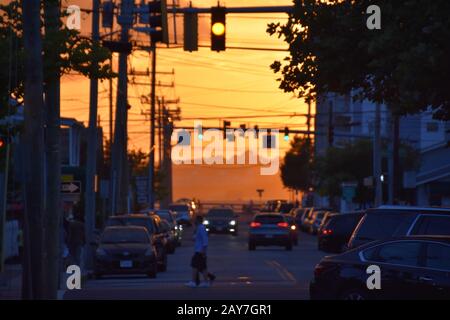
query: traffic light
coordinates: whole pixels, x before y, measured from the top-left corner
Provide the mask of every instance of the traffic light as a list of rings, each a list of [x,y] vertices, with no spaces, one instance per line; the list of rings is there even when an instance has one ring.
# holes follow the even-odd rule
[[[227,129],[231,126],[231,122],[229,121],[224,121],[223,124],[223,131],[224,139],[228,138],[227,137]]]
[[[284,132],[284,139],[285,141],[289,141],[289,137],[290,131],[288,127],[285,127]]]
[[[4,137],[0,137],[0,150],[3,150],[6,146],[7,143],[5,138]]]
[[[203,130],[201,125],[197,125],[199,126],[196,126],[195,131],[196,134],[197,132],[198,138],[199,140],[203,140]]]
[[[266,149],[272,149],[276,148],[276,140],[274,135],[272,135],[272,132],[269,128],[267,131],[267,135],[264,136],[263,147]]]
[[[255,134],[255,138],[258,138],[259,136],[259,127],[260,126],[256,125],[254,127]]]
[[[225,7],[212,7],[211,10],[211,50],[219,52],[226,50],[226,11]]]
[[[184,51],[190,51],[188,52],[198,51],[198,13],[196,12],[185,12],[184,15]]]
[[[158,0],[156,1],[151,1],[148,6],[149,8],[149,23],[151,28],[154,29],[151,33],[151,38],[154,44],[155,43],[161,42],[169,45],[168,23],[167,0]]]
[[[114,14],[114,3],[111,1],[107,1],[102,3],[102,27],[110,29],[113,28]]]

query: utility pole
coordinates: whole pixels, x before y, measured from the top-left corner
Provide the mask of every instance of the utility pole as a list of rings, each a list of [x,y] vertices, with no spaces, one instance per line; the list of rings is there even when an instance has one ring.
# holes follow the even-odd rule
[[[333,113],[333,105],[331,101],[329,102],[328,113],[328,147],[333,147],[334,143],[334,132]]]
[[[94,250],[91,244],[94,240],[94,236],[96,209],[95,178],[96,174],[97,148],[97,142],[98,138],[97,129],[98,99],[98,79],[95,71],[98,67],[98,61],[96,61],[95,56],[91,66],[90,85],[90,99],[89,122],[87,146],[86,186],[85,195],[85,235],[87,241],[85,259],[85,267],[89,270],[93,269]],[[92,17],[92,33],[93,45],[98,47],[100,39],[99,29],[100,17],[100,0],[92,0],[92,6],[93,10]]]
[[[128,207],[127,200],[129,191],[128,186],[129,179],[128,176],[127,128],[128,110],[128,52],[119,52],[119,60],[117,100],[113,148],[111,182],[112,182],[111,209],[111,215],[121,212],[126,212]],[[122,0],[120,14],[118,21],[121,26],[121,44],[129,43],[129,31],[132,27],[134,18],[133,16],[134,4],[134,0]]]
[[[400,181],[399,157],[400,141],[399,122],[400,118],[397,114],[391,113],[390,126],[390,136],[391,138],[389,142],[389,158],[388,165],[389,169],[388,180],[389,184],[388,199],[388,203],[392,205],[398,201],[399,193]]]
[[[171,152],[172,150],[171,139],[173,131],[173,123],[171,119],[170,111],[163,105],[163,136],[164,134],[163,143],[163,161],[161,167],[164,174],[163,179],[163,184],[166,188],[168,193],[162,202],[162,206],[166,207],[172,202],[173,198],[173,191],[172,184],[173,186],[172,175],[172,163]]]
[[[151,46],[152,72],[151,81],[151,107],[150,114],[151,118],[150,125],[150,137],[149,160],[149,193],[148,197],[149,201],[149,208],[154,210],[155,204],[155,168],[155,136],[156,114],[156,44],[150,36]]]
[[[43,289],[46,285],[43,278],[43,225],[42,221],[45,210],[45,186],[44,133],[43,69],[40,6],[40,1],[30,0],[23,0],[22,5],[22,15],[25,57],[25,67],[24,102],[29,107],[24,108],[23,158],[24,168],[23,172],[25,188],[25,234],[25,257],[24,270],[31,270],[31,275],[23,271],[24,289],[24,299],[38,299],[43,298]]]
[[[311,116],[312,118],[311,111],[311,102],[309,99],[308,103],[308,107],[307,120],[307,130],[308,132],[307,137],[310,142],[311,136],[310,132],[311,130]]]
[[[50,48],[45,53],[45,58],[49,62],[51,67],[46,69],[45,80],[46,127],[46,133],[45,137],[46,149],[47,194],[46,213],[44,217],[44,252],[45,256],[44,265],[44,271],[46,276],[45,299],[56,299],[59,285],[59,277],[61,254],[60,246],[61,234],[61,214],[62,210],[61,195],[61,169],[60,146],[60,67],[58,63],[60,59],[58,51]],[[45,36],[50,38],[58,33],[60,29],[61,19],[61,2],[58,0],[44,1],[45,31]]]
[[[375,193],[375,198],[374,203],[375,207],[379,207],[382,203],[382,183],[381,179],[382,171],[381,165],[382,160],[381,153],[381,107],[379,103],[376,104],[375,117],[374,133],[373,148],[373,177]]]

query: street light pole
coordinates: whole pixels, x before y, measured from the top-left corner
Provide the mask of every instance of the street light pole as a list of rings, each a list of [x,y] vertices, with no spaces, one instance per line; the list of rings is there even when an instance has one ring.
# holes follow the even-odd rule
[[[155,205],[155,189],[154,191],[155,183],[155,135],[156,113],[156,43],[151,40],[152,71],[151,88],[151,111],[150,109],[151,117],[150,139],[149,158],[149,205],[150,209],[154,209]]]

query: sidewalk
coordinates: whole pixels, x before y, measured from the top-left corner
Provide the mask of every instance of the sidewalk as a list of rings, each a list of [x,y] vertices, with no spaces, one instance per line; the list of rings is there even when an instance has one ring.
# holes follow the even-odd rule
[[[5,264],[5,272],[0,273],[0,300],[17,300],[21,299],[22,270],[21,265],[13,264]]]

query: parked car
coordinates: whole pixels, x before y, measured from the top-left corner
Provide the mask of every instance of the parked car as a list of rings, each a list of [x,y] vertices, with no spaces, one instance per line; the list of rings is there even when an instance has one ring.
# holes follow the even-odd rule
[[[331,215],[327,222],[324,224],[319,232],[318,239],[318,249],[325,252],[330,253],[340,253],[344,251],[349,240],[354,230],[363,216],[364,216],[364,212],[356,212],[352,213],[343,214],[335,215]]]
[[[295,218],[297,227],[298,229],[302,229],[302,224],[303,226],[304,221],[307,217],[312,208],[298,208],[294,210],[293,214]]]
[[[203,223],[206,227],[206,230],[210,233],[229,233],[235,236],[239,235],[238,234],[238,221],[237,216],[231,208],[211,208],[208,212],[204,219]]]
[[[176,217],[176,220],[179,225],[188,225],[188,226],[192,225],[193,213],[193,212],[189,205],[185,204],[171,204],[168,209],[175,213]]]
[[[293,245],[297,246],[298,244],[298,229],[296,225],[295,219],[293,216],[289,215],[284,215],[286,221],[288,222],[290,230],[291,240],[293,244]]]
[[[181,245],[182,237],[183,226],[178,224],[175,213],[170,210],[161,209],[155,211],[155,214],[159,216],[160,218],[169,222],[171,228],[174,232],[176,237],[176,246],[180,246]]]
[[[450,209],[440,208],[427,208],[403,206],[383,206],[376,209],[372,209],[368,210],[354,231],[348,244],[348,248],[355,248],[363,244],[377,240],[381,240],[394,237],[413,235],[446,235],[450,236]]]
[[[307,232],[309,232],[311,228],[310,227],[312,223],[313,217],[314,219],[314,214],[319,211],[328,212],[333,210],[329,208],[315,208],[313,207],[308,211],[303,220],[302,223],[301,227],[302,231]]]
[[[327,211],[316,210],[312,213],[314,214],[307,220],[307,225],[306,223],[308,233],[315,235],[318,233],[318,230],[324,217],[327,212]]]
[[[267,214],[259,214],[255,216],[250,224],[248,246],[249,250],[251,251],[255,250],[257,246],[284,246],[286,250],[291,251],[293,246],[291,236],[289,223],[288,223],[283,215],[266,213]]]
[[[295,206],[293,203],[286,203],[280,202],[274,211],[283,214],[289,214],[291,211]]]
[[[127,226],[106,227],[101,236],[99,244],[95,255],[94,270],[94,274],[97,278],[104,275],[125,274],[145,274],[152,278],[156,277],[158,266],[155,247],[151,240],[150,236],[145,227]]]
[[[321,299],[365,300],[372,299],[395,300],[429,299],[436,300],[443,299],[450,300],[450,237],[437,236],[405,237],[373,242],[339,255],[326,257],[316,266],[314,279],[310,285],[310,295],[313,300]],[[380,270],[380,290],[369,290],[367,284],[369,275],[367,271],[369,266],[378,266]]]
[[[339,213],[333,212],[329,211],[331,212],[326,212],[322,220],[318,229],[317,234],[320,234],[325,225],[327,225],[331,218],[335,216],[339,215]]]
[[[168,245],[167,241],[166,236],[160,229],[159,223],[161,219],[155,215],[133,214],[131,215],[113,216],[108,219],[106,223],[106,227],[115,226],[138,226],[145,227],[150,236],[152,242],[156,247],[158,266],[158,270],[164,272],[167,268],[167,249]]]
[[[267,201],[261,211],[261,212],[272,213],[276,211],[277,207],[281,205],[281,204],[285,204],[288,202],[285,200],[271,200]]]
[[[160,229],[162,233],[165,237],[167,245],[166,250],[167,254],[171,254],[175,253],[177,245],[177,236],[175,230],[172,226],[167,220],[163,219],[161,219],[160,225]]]

